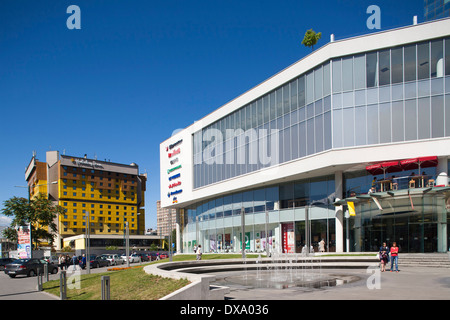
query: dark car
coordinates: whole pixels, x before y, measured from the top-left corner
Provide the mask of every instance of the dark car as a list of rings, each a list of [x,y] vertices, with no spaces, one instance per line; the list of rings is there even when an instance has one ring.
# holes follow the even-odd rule
[[[3,271],[5,269],[5,265],[10,263],[14,261],[16,259],[10,258],[1,258],[0,261],[0,271]]]
[[[97,268],[111,265],[111,262],[108,260],[103,256],[99,256],[91,255],[90,258],[90,267],[93,268]],[[85,268],[85,264],[81,267],[84,269]]]
[[[145,253],[137,253],[138,257],[139,255],[141,259],[141,261],[150,261],[150,257],[149,254]]]
[[[5,266],[4,272],[12,278],[13,278],[17,275],[34,276],[44,271],[44,265],[48,265],[48,272],[54,274],[58,273],[58,266],[47,262],[44,260],[34,258],[30,259],[17,259],[10,263]]]

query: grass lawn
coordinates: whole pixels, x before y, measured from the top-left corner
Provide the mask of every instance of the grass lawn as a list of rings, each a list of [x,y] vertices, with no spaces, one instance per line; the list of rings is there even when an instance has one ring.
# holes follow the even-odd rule
[[[77,282],[71,283],[71,273],[67,273],[67,300],[101,300],[101,277],[105,275],[110,276],[110,280],[111,288],[110,292],[111,300],[157,300],[191,283],[186,279],[176,280],[148,274],[142,268],[150,263],[141,265],[133,266],[129,269],[116,271],[108,271],[103,273],[87,274],[82,274]],[[47,292],[59,296],[60,294],[59,280],[53,280],[43,284],[43,289]],[[241,258],[241,254],[204,254],[201,260]],[[195,254],[179,255],[173,257],[173,261],[187,261],[196,259]],[[159,263],[168,262],[168,259],[164,259],[153,263]],[[258,256],[248,254],[247,258],[255,258]]]

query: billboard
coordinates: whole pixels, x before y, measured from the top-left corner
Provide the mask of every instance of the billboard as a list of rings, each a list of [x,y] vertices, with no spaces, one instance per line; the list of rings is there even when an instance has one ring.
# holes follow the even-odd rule
[[[18,229],[18,242],[17,249],[19,258],[24,259],[31,258],[32,253],[31,240],[31,230],[29,225],[25,226],[19,226]]]

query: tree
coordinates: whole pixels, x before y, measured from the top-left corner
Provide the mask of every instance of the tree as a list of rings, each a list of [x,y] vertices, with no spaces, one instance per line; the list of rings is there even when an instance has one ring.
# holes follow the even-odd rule
[[[9,217],[13,217],[10,227],[5,229],[3,232],[3,236],[12,241],[17,241],[17,231],[14,227],[24,225],[29,223],[31,227],[32,242],[36,244],[36,248],[41,239],[47,239],[49,243],[53,244],[53,234],[58,230],[55,221],[58,214],[65,214],[65,209],[58,205],[54,205],[52,201],[48,199],[45,194],[40,193],[37,197],[30,200],[20,197],[13,197],[5,201],[4,202],[4,207],[1,211],[2,214]]]
[[[309,29],[305,34],[304,38],[301,43],[307,47],[311,47],[313,51],[314,50],[314,46],[321,37],[321,32],[316,33],[313,29]]]

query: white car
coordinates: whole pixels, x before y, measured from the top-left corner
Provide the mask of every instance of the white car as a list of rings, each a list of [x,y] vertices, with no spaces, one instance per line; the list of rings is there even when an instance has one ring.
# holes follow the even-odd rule
[[[109,262],[110,260],[111,265],[115,265],[122,264],[124,263],[120,256],[117,254],[103,254],[102,256],[106,258]]]
[[[128,258],[129,262],[132,263],[137,262],[141,262],[140,256],[139,256],[135,254],[131,254]],[[127,260],[126,260],[127,258],[125,254],[122,254],[121,257],[125,262],[125,264]]]

